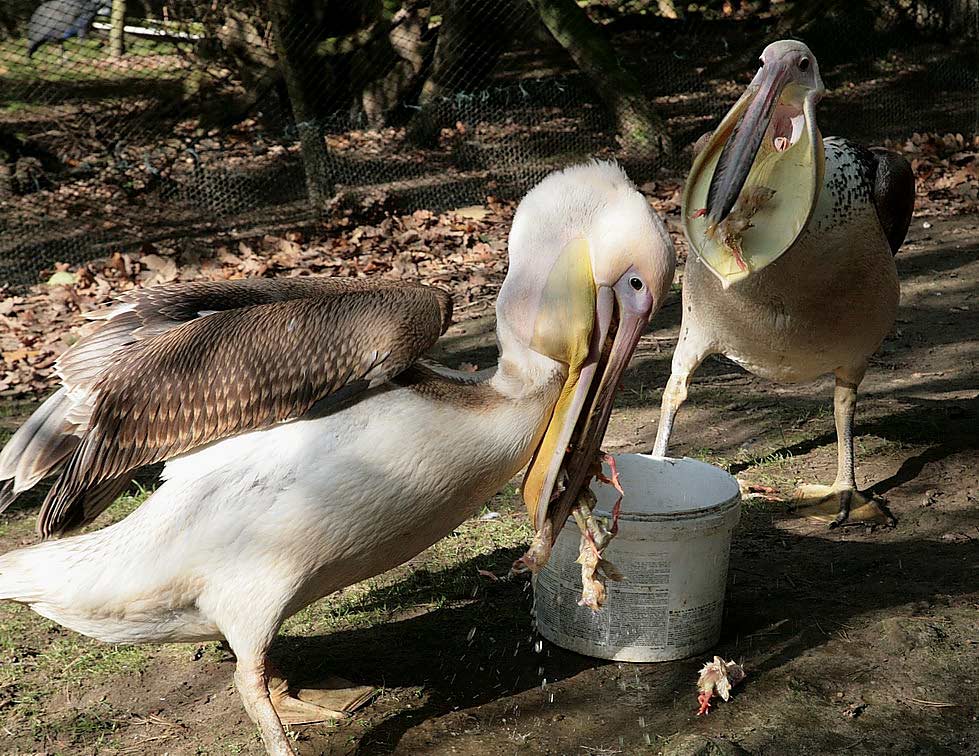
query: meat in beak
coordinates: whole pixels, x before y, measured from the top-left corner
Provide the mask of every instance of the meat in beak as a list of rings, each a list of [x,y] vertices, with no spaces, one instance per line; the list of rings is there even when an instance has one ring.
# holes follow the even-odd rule
[[[725,143],[712,178],[708,192],[706,210],[708,226],[713,227],[724,220],[731,212],[744,186],[766,134],[783,90],[789,78],[790,68],[786,61],[774,61],[762,67],[749,89],[754,88],[756,92],[733,136]]]
[[[814,83],[800,83],[788,60],[772,56],[714,131],[703,150],[696,156],[683,192],[682,219],[685,234],[698,258],[714,273],[724,289],[763,269],[784,254],[794,243],[808,223],[822,188],[824,161],[823,142],[815,121],[815,106],[824,91],[817,77]]]

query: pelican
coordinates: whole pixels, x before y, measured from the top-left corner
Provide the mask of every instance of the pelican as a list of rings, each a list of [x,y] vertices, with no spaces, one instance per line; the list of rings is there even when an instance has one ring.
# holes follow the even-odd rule
[[[828,373],[835,374],[834,411],[838,450],[837,476],[832,486],[807,485],[796,492],[796,498],[819,511],[834,527],[845,522],[854,508],[854,520],[883,514],[856,491],[853,426],[857,392],[871,358],[894,323],[899,299],[899,284],[894,257],[908,230],[914,202],[914,176],[906,160],[884,149],[869,149],[840,138],[822,139],[815,121],[815,108],[825,91],[815,56],[801,41],[778,41],[765,48],[757,75],[696,156],[682,200],[683,226],[691,247],[683,282],[680,334],[664,396],[653,454],[665,457],[676,414],[685,399],[694,372],[708,355],[721,353],[753,374],[777,382],[806,382]]]
[[[518,206],[509,237],[509,269],[497,301],[498,367],[478,378],[421,360],[451,322],[451,299],[444,291],[408,283],[309,278],[180,284],[134,292],[91,316],[101,326],[66,351],[56,365],[62,385],[21,427],[0,455],[2,506],[47,476],[58,474],[38,518],[40,536],[61,536],[91,521],[126,487],[135,468],[165,459],[163,482],[152,496],[124,520],[100,530],[39,543],[0,557],[0,598],[27,604],[36,612],[86,636],[113,643],[226,640],[237,658],[234,684],[270,755],[293,754],[282,724],[344,716],[336,702],[363,702],[365,689],[338,690],[336,681],[296,691],[270,667],[266,654],[283,620],[318,599],[404,562],[453,530],[529,462],[534,477],[548,480],[528,500],[535,518],[550,507],[557,474],[577,475],[566,441],[574,435],[578,448],[597,453],[616,386],[645,326],[666,295],[673,273],[673,248],[662,223],[616,164],[594,162],[550,174]]]

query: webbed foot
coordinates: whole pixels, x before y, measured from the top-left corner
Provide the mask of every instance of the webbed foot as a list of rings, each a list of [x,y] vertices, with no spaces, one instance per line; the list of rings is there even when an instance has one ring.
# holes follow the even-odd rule
[[[346,718],[353,712],[367,703],[375,694],[375,689],[367,686],[358,686],[338,676],[331,675],[311,686],[292,690],[286,680],[276,677],[270,679],[268,684],[271,701],[283,725],[309,724]]]
[[[831,529],[849,523],[860,523],[884,525],[893,523],[893,517],[877,502],[854,489],[814,484],[806,484],[797,488],[793,494],[793,511],[805,516],[828,524]]]

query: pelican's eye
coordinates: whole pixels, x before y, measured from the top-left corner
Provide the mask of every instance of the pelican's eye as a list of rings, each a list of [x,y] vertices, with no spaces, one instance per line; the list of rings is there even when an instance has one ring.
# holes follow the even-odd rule
[[[810,58],[804,57],[799,60],[798,66],[801,71],[805,71],[809,69],[810,63]]]
[[[632,277],[629,282],[632,288],[637,291],[641,291],[643,289],[644,285],[643,281],[637,277]]]

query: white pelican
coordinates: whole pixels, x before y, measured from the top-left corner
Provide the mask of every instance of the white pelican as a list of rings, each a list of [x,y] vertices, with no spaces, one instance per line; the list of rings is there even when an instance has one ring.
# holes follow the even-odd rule
[[[852,505],[867,503],[857,492],[854,470],[853,423],[857,391],[871,357],[895,322],[900,285],[893,257],[907,233],[915,201],[912,169],[902,157],[881,149],[868,149],[839,138],[821,139],[813,109],[825,92],[815,57],[804,43],[780,40],[764,49],[758,74],[697,155],[684,191],[682,220],[692,248],[684,275],[680,337],[673,357],[672,373],[664,393],[654,454],[665,456],[674,420],[695,370],[708,355],[720,352],[752,373],[777,382],[807,382],[832,371],[836,378],[834,414],[838,439],[838,472],[833,486],[805,486],[796,497],[821,503],[835,526],[847,520]],[[881,514],[870,505],[854,518]]]
[[[91,315],[103,326],[68,350],[57,363],[62,385],[26,422],[0,455],[1,505],[50,474],[60,473],[38,517],[41,536],[59,535],[93,520],[128,483],[132,469],[166,459],[162,485],[141,507],[117,524],[86,534],[45,542],[0,557],[0,599],[14,600],[80,633],[112,643],[226,640],[238,658],[234,683],[270,754],[292,754],[282,723],[343,716],[335,702],[362,702],[364,691],[293,690],[283,681],[270,685],[266,653],[283,620],[323,596],[400,564],[449,533],[532,459],[529,475],[546,482],[526,495],[535,523],[546,519],[559,473],[578,474],[567,441],[595,457],[618,381],[649,318],[659,308],[673,277],[673,249],[663,225],[617,165],[592,162],[552,174],[525,196],[516,213],[509,239],[510,266],[497,303],[498,368],[483,379],[418,362],[450,323],[451,300],[443,291],[417,285],[312,278],[183,284],[131,293],[117,305]]]

